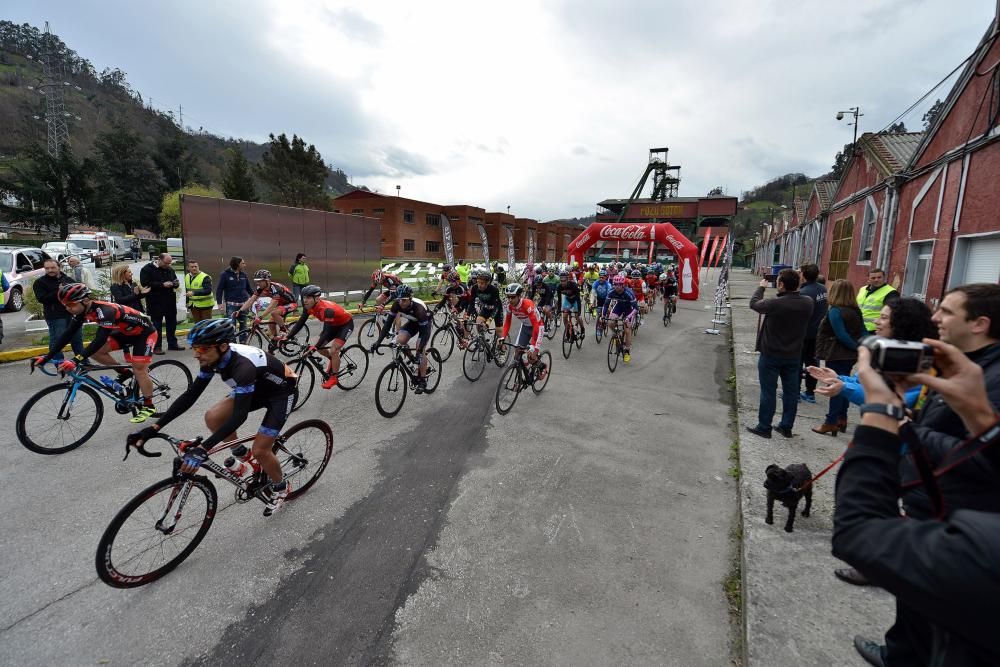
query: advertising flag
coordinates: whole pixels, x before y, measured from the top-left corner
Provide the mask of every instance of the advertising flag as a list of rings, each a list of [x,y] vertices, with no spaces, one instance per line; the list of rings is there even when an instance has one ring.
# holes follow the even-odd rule
[[[449,219],[447,215],[441,213],[441,227],[446,262],[454,267],[455,263],[453,241],[453,237]]]
[[[487,233],[484,226],[478,223],[477,227],[480,235],[484,260],[484,261],[488,267],[490,262],[489,257],[489,245]]]

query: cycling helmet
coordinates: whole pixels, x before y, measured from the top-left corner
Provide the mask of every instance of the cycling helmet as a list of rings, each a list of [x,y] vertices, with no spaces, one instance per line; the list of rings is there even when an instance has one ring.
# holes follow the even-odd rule
[[[631,274],[630,275],[631,278],[641,278],[642,276],[641,272],[638,270],[632,270]]]
[[[562,279],[566,278],[567,280],[569,277],[569,272],[565,270],[561,270],[559,274],[559,278]]]
[[[626,283],[626,279],[623,273],[620,273],[615,275],[612,281],[615,286],[623,285]]]
[[[403,284],[398,286],[396,290],[396,296],[397,300],[406,298],[409,299],[413,297],[413,289],[408,285]]]
[[[599,277],[602,278],[607,278],[608,274],[606,270],[601,270],[599,273]]]
[[[91,298],[91,291],[84,283],[71,283],[60,286],[57,295],[59,301],[64,305],[81,302],[87,298]]]
[[[266,269],[259,269],[254,275],[254,281],[258,281],[263,280],[269,281],[272,279],[272,275],[270,271]]]
[[[491,279],[491,275],[488,271],[482,270],[473,272],[474,279],[479,280],[484,280],[488,281]]]
[[[371,276],[371,280],[376,283],[382,280],[383,275],[381,270],[375,270]]]
[[[453,270],[453,266],[450,264],[445,264],[443,268],[443,273],[447,273]]]
[[[519,297],[523,294],[524,290],[523,286],[519,283],[514,282],[507,285],[504,291],[507,298],[511,299]]]
[[[302,297],[317,297],[321,296],[322,292],[321,288],[316,285],[307,285],[301,289],[300,293]]]
[[[536,288],[543,285],[544,283],[544,279],[540,276],[536,276],[536,277],[533,283]]]
[[[659,275],[659,280],[664,282],[668,280],[669,277],[667,273],[664,272]]]
[[[543,271],[543,270],[541,266],[535,268],[535,273],[536,275],[540,275]]]
[[[189,345],[215,345],[232,342],[235,338],[236,328],[231,318],[219,318],[200,321],[193,326],[189,332],[187,340]]]

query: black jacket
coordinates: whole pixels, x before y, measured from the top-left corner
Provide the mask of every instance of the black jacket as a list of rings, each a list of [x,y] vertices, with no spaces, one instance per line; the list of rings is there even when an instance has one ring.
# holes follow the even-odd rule
[[[71,315],[59,301],[57,296],[59,287],[65,284],[70,284],[74,282],[71,278],[61,272],[58,278],[53,278],[44,273],[33,282],[32,287],[36,298],[43,306],[45,320],[71,319]]]
[[[825,286],[814,281],[802,284],[799,289],[800,294],[809,298],[814,302],[814,305],[807,328],[805,337],[808,339],[813,339],[817,338],[817,333],[821,323],[827,311],[827,291]]]
[[[775,298],[764,299],[764,288],[759,286],[750,299],[750,308],[765,315],[763,323],[759,330],[755,349],[765,356],[787,359],[800,359],[802,346],[814,304],[811,299],[796,292],[779,293]]]
[[[945,510],[967,509],[1000,512],[1000,472],[980,453],[937,479],[945,501]],[[960,418],[937,392],[929,392],[923,406],[915,416],[915,430],[932,464],[936,467],[956,445],[969,436]],[[967,355],[983,368],[985,384],[989,400],[996,410],[1000,411],[1000,342]],[[922,486],[903,495],[908,514],[921,518],[931,516],[932,505]],[[901,472],[904,483],[919,477],[912,463],[907,458],[902,465]]]
[[[897,504],[900,438],[877,427],[859,426],[837,477],[832,554],[859,569],[874,584],[887,590],[902,604],[921,614],[932,626],[932,653],[924,664],[943,665],[1000,665],[1000,643],[995,640],[997,621],[997,601],[1000,597],[1000,514],[963,510],[952,513],[945,522],[900,517]]]
[[[150,262],[140,270],[140,282],[143,286],[152,288],[146,296],[147,307],[151,312],[155,310],[164,310],[176,307],[176,297],[175,292],[180,282],[174,270],[170,267],[162,268]],[[172,282],[174,287],[164,287],[165,282]]]
[[[216,302],[221,304],[230,303],[238,303],[242,305],[249,299],[253,292],[253,290],[246,273],[241,271],[240,272],[234,271],[231,267],[224,270],[220,276],[218,284],[216,288]]]
[[[112,300],[116,303],[135,309],[141,312],[145,312],[141,296],[135,294],[134,289],[136,285],[133,281],[127,284],[111,284],[111,290]]]

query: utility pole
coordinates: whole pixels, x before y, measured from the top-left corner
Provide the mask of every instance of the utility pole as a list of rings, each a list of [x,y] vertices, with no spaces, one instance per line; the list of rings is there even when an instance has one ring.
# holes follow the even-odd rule
[[[183,131],[183,112],[182,105],[179,105],[179,126],[182,131]]]
[[[44,80],[41,87],[46,99],[45,121],[47,128],[47,151],[51,157],[57,158],[61,151],[62,146],[69,141],[63,88],[65,84],[62,80],[62,68],[61,55],[56,49],[54,36],[50,33],[49,24],[46,20],[45,25],[45,49],[41,56]]]

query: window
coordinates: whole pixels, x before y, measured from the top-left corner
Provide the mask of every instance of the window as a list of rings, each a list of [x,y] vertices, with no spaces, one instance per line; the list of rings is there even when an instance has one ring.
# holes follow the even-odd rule
[[[352,214],[355,215],[363,215],[364,213],[364,209],[360,208],[355,208],[357,209],[352,209]]]
[[[438,214],[426,214],[425,216],[426,224],[430,226],[440,226],[441,222],[441,216]]]
[[[911,243],[909,247],[903,287],[903,295],[924,299],[933,255],[933,241]]]
[[[403,220],[404,224],[414,224],[414,211],[410,210],[403,210]]]
[[[415,250],[415,241],[412,239],[404,239],[403,244],[403,248],[404,252],[411,252]]]
[[[850,262],[850,252],[853,239],[854,217],[850,216],[835,222],[832,240],[830,261],[827,275],[828,283],[838,279],[846,279]]]
[[[436,253],[440,251],[440,242],[436,241],[425,241],[425,248],[426,252]]]
[[[878,215],[877,211],[871,198],[866,200],[859,254],[858,258],[859,262],[870,262],[872,253],[873,244],[875,233],[875,227]]]
[[[383,217],[385,212],[385,208],[377,208],[373,209],[372,214],[375,217]]]
[[[476,224],[482,224],[483,220],[481,218],[475,217],[471,217],[471,215],[468,219],[469,223]]]

